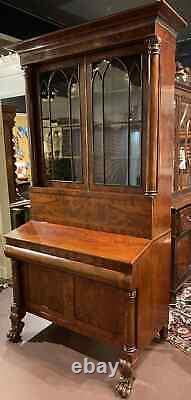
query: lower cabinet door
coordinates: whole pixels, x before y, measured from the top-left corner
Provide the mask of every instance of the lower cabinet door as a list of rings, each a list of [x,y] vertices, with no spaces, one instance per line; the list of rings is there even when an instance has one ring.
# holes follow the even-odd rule
[[[124,342],[125,329],[128,318],[128,300],[127,291],[118,288],[102,282],[68,273],[44,266],[24,264],[21,267],[22,274],[23,296],[27,311],[34,313],[54,322],[72,329],[88,336],[93,336],[101,339],[105,339],[122,343]]]

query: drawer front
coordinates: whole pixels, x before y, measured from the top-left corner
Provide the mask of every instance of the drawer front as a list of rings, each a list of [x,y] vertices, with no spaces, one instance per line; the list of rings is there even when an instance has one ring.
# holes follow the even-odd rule
[[[191,206],[187,206],[189,207],[186,207],[180,211],[180,226],[181,232],[185,232],[191,230]]]
[[[174,232],[175,231],[176,235],[179,235],[185,232],[191,231],[191,205],[190,205],[175,211],[177,212],[175,212],[173,215],[172,221],[174,218],[174,223],[172,223],[172,232]],[[175,226],[175,229],[174,228]]]
[[[187,277],[190,272],[191,258],[191,233],[188,233],[188,234],[184,236],[177,242],[176,255],[175,261],[176,275],[176,287],[181,283],[184,281],[186,275]]]

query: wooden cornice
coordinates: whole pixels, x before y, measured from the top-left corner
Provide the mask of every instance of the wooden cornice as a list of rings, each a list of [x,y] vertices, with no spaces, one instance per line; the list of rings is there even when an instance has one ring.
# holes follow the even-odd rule
[[[182,30],[186,25],[186,21],[181,17],[177,13],[166,1],[161,0],[153,2],[149,5],[122,12],[87,23],[72,28],[68,28],[19,43],[15,48],[21,57],[21,61],[22,65],[42,62],[53,58],[57,59],[62,56],[70,55],[70,49],[72,49],[72,54],[81,54],[92,50],[92,42],[93,44],[93,50],[104,48],[110,46],[119,45],[129,41],[142,39],[144,35],[147,38],[155,34],[155,28],[156,22],[161,21],[172,30],[175,32]]]

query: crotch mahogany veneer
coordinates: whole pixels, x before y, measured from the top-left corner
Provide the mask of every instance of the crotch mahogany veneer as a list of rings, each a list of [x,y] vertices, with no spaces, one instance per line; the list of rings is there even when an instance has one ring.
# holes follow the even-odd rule
[[[122,368],[125,359],[131,355],[133,360],[136,361],[137,351],[143,349],[159,331],[164,335],[168,317],[168,309],[170,277],[170,233],[165,233],[153,240],[112,233],[108,233],[80,228],[35,221],[30,221],[7,235],[6,255],[13,259],[14,288],[14,303],[11,316],[12,327],[8,338],[15,342],[19,341],[21,331],[24,325],[22,321],[26,311],[35,314],[80,333],[120,346],[123,350],[120,356]],[[129,378],[134,379],[132,372]]]
[[[171,267],[171,193],[173,170],[172,159],[174,131],[174,89],[176,32],[186,26],[184,21],[166,2],[158,1],[145,7],[121,13],[76,27],[67,29],[21,43],[17,47],[26,78],[28,112],[31,138],[33,186],[31,192],[32,220],[6,236],[6,255],[13,260],[14,291],[11,318],[12,327],[8,335],[9,340],[15,342],[20,340],[25,312],[31,312],[87,336],[111,343],[119,348],[121,378],[115,389],[123,397],[128,396],[132,389],[134,378],[133,367],[141,350],[150,343],[156,334],[165,337],[168,319]]]

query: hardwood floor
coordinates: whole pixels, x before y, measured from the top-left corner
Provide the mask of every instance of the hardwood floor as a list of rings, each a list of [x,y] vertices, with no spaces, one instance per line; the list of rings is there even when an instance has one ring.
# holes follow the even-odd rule
[[[7,289],[0,293],[0,387],[4,400],[27,398],[27,400],[39,400],[46,397],[46,399],[71,400],[81,397],[85,400],[89,400],[93,396],[94,400],[111,400],[116,398],[110,387],[115,383],[115,379],[110,379],[105,376],[96,374],[90,375],[79,374],[75,376],[71,371],[71,364],[75,361],[83,361],[84,356],[104,361],[114,361],[117,354],[108,346],[102,346],[91,339],[87,339],[58,327],[51,325],[46,321],[30,315],[26,316],[26,324],[23,333],[23,343],[14,345],[6,342],[6,334],[8,327],[8,311],[10,304],[11,290]],[[137,378],[131,400],[163,400],[167,398],[173,398],[173,400],[185,400],[189,399],[191,388],[191,359],[180,351],[166,343],[159,345],[154,344],[147,349],[136,372]]]

